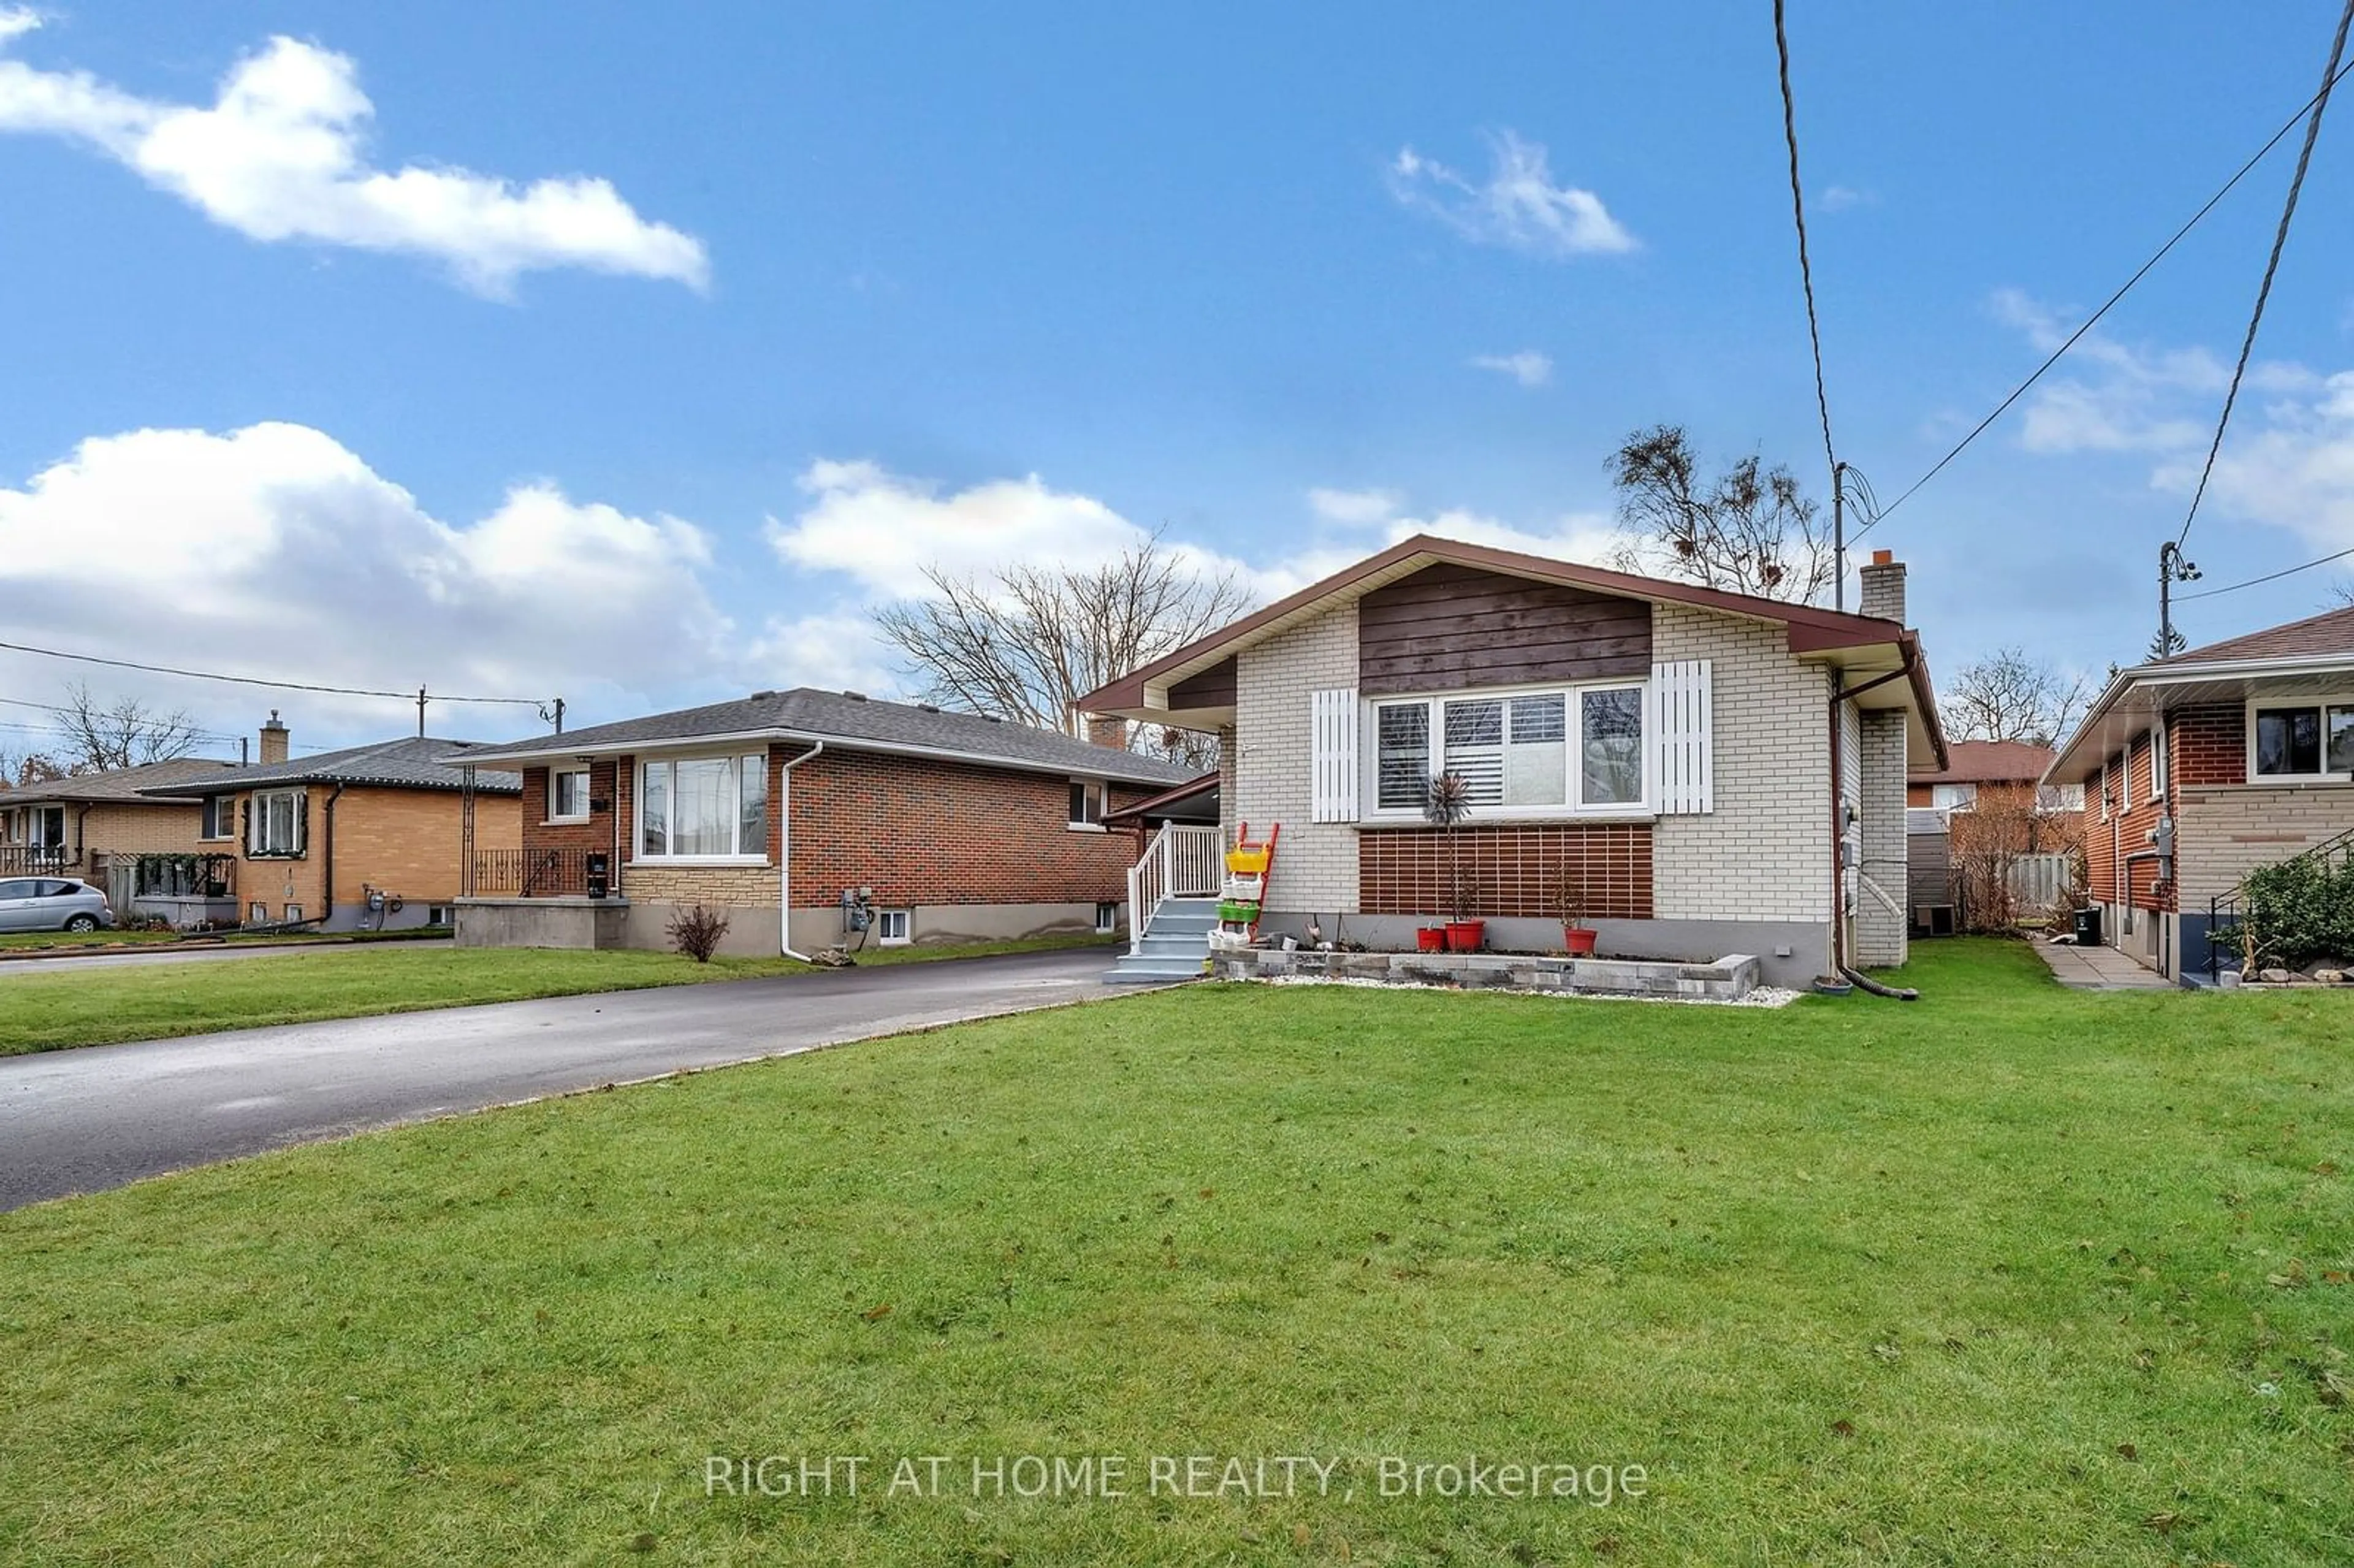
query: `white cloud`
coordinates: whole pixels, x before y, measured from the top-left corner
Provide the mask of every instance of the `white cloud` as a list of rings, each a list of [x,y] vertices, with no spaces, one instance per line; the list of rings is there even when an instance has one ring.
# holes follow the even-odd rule
[[[711,552],[701,530],[673,516],[634,517],[608,505],[573,502],[550,482],[517,484],[489,514],[464,524],[443,523],[330,436],[302,425],[267,422],[220,434],[193,429],[144,429],[88,440],[18,489],[0,488],[0,618],[16,641],[237,673],[378,690],[415,687],[507,695],[567,694],[578,722],[617,716],[663,687],[748,677],[726,620],[704,589]],[[83,672],[105,690],[145,689],[165,706],[187,705],[216,726],[242,732],[271,703],[350,735],[400,734],[410,720],[398,705]],[[529,733],[529,709],[441,709],[432,715],[437,730]],[[8,654],[6,685],[17,691],[55,689],[76,666]]]
[[[295,240],[424,256],[447,264],[468,287],[498,297],[525,270],[568,267],[676,281],[700,290],[707,283],[708,261],[702,242],[668,226],[641,218],[607,181],[589,177],[543,179],[525,185],[454,167],[410,164],[390,172],[369,165],[363,150],[375,113],[350,58],[281,36],[229,69],[210,109],[140,98],[80,71],[49,71],[0,58],[0,130],[53,135],[88,144],[238,232],[263,241]],[[38,18],[18,9],[0,14],[0,46],[32,30]]]
[[[1367,526],[1386,521],[1396,513],[1404,499],[1395,492],[1383,489],[1344,490],[1319,487],[1307,493],[1311,510],[1322,520],[1345,526]]]
[[[1021,562],[1091,565],[1114,558],[1148,539],[1150,533],[1091,495],[1050,490],[1038,476],[992,481],[945,494],[933,482],[893,474],[872,461],[819,460],[809,466],[797,482],[810,502],[790,522],[769,519],[767,537],[781,559],[795,567],[847,574],[870,594],[886,599],[927,592],[926,568],[937,567],[953,575],[985,574],[997,567]]]
[[[2158,347],[2124,344],[2097,331],[2086,334],[2027,399],[2019,439],[2024,449],[2041,455],[2130,454],[2145,464],[2152,490],[2188,501],[2204,463],[2230,376],[2230,361],[2204,346]],[[2294,362],[2257,360],[2250,365],[2201,511],[2288,529],[2315,543],[2336,546],[2354,544],[2354,372],[2327,373]],[[1996,297],[1998,318],[2021,332],[2032,347],[2047,355],[2064,342],[2070,328],[2063,315],[2012,290]]]
[[[1514,379],[1522,387],[1532,388],[1545,385],[1550,379],[1553,366],[1551,357],[1535,350],[1522,350],[1508,355],[1486,355],[1474,356],[1469,363],[1473,367],[1503,375]]]
[[[1486,179],[1476,182],[1446,164],[1403,147],[1387,166],[1387,181],[1394,196],[1402,205],[1440,221],[1468,239],[1553,259],[1585,254],[1627,252],[1638,244],[1592,191],[1553,184],[1546,149],[1506,130],[1489,136],[1491,165]]]
[[[1818,198],[1818,206],[1828,214],[1849,210],[1858,207],[1876,204],[1878,198],[1876,193],[1842,185],[1834,184],[1823,188]]]

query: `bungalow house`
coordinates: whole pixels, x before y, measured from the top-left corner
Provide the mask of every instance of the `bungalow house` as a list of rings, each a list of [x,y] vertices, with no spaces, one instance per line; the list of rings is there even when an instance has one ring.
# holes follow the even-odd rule
[[[803,955],[839,944],[900,945],[1119,929],[1132,838],[1108,827],[1112,813],[1191,779],[1190,771],[1128,750],[1125,725],[1091,726],[1091,740],[937,708],[802,687],[479,749],[469,761],[519,768],[525,805],[520,855],[511,875],[486,865],[458,911],[461,944],[669,948],[672,918],[698,905],[726,915],[730,927],[722,952]]]
[[[2043,777],[2046,784],[2083,788],[2090,897],[2102,912],[2102,939],[2164,975],[2179,978],[2209,967],[2208,934],[2250,871],[2338,844],[2354,830],[2354,606],[2190,650],[2116,673]]]
[[[1469,782],[1473,804],[1458,839],[1472,916],[1485,917],[1491,947],[1543,952],[1562,946],[1562,895],[1582,908],[1605,955],[1690,959],[1754,954],[1770,982],[1800,985],[1839,964],[1896,965],[1906,957],[1905,797],[1907,767],[1947,761],[1920,640],[1903,623],[1904,567],[1881,552],[1863,571],[1861,613],[1849,614],[1420,535],[1403,542],[1171,653],[1082,699],[1088,713],[1219,733],[1224,741],[1220,831],[1229,841],[1245,822],[1254,842],[1280,826],[1260,932],[1305,937],[1310,920],[1329,938],[1410,949],[1416,927],[1447,908],[1450,851],[1422,812],[1430,779],[1450,771]]]
[[[259,927],[308,927],[334,931],[447,924],[472,854],[479,846],[513,847],[519,836],[521,779],[514,775],[460,765],[466,743],[418,736],[292,758],[289,731],[273,712],[260,732],[259,763],[148,787],[142,792],[154,799],[188,802],[199,812],[198,852],[229,871],[201,886],[142,897],[135,906],[186,921],[190,913]]]
[[[236,764],[206,759],[183,758],[52,779],[0,793],[0,875],[39,870],[79,878],[106,891],[118,914],[127,914],[134,889],[133,865],[139,855],[193,855],[199,852],[203,813],[196,802],[153,798],[142,792],[147,788],[218,777]]]

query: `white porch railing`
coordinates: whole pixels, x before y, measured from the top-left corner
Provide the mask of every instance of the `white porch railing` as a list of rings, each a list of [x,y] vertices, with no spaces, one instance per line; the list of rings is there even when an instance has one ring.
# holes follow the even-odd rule
[[[1128,873],[1131,953],[1141,951],[1142,936],[1161,902],[1172,897],[1211,897],[1220,890],[1224,838],[1219,827],[1164,823],[1148,843],[1142,855]]]

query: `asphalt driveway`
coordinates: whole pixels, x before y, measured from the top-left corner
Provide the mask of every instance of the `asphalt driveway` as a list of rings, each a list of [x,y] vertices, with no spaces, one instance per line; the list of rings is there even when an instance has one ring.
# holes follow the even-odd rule
[[[1133,991],[1100,983],[1108,958],[1101,948],[906,964],[731,982],[497,1004],[0,1057],[0,1210],[302,1142],[523,1100]]]

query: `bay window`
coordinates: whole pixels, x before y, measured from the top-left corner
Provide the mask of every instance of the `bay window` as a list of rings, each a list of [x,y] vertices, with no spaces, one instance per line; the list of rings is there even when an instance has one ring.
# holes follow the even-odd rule
[[[765,858],[768,820],[768,769],[765,753],[736,757],[684,758],[644,762],[640,768],[638,859],[758,859]]]
[[[1373,699],[1370,821],[1420,819],[1432,776],[1451,771],[1469,787],[1472,819],[1639,812],[1648,806],[1644,685],[1616,683],[1437,697]]]
[[[2252,777],[2276,779],[2311,779],[2354,774],[2354,700],[2268,704],[2253,706],[2251,726]]]

